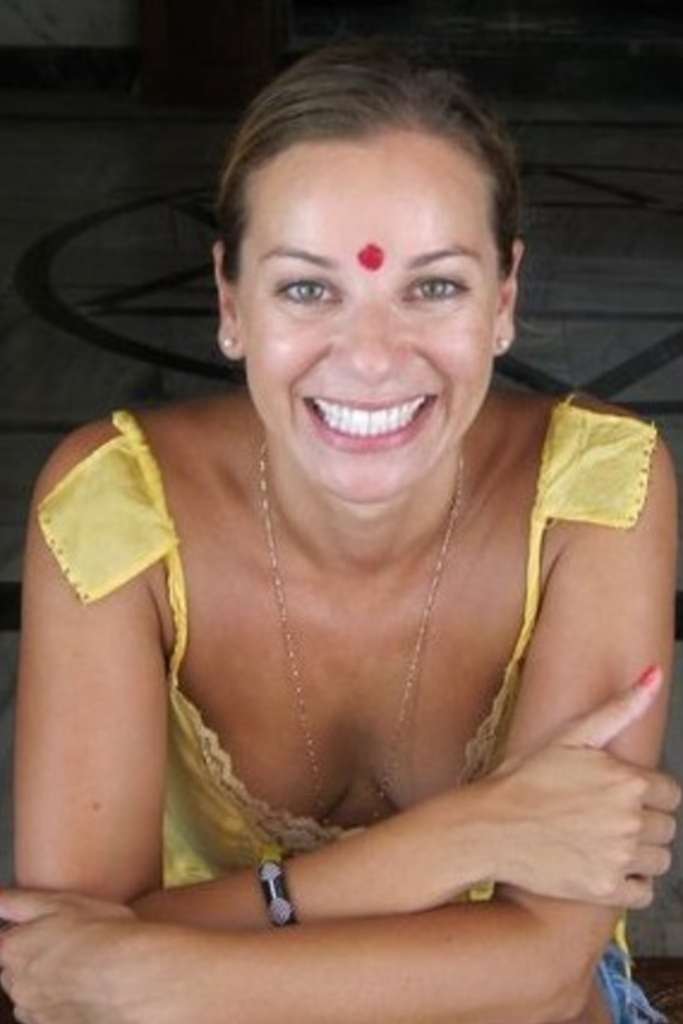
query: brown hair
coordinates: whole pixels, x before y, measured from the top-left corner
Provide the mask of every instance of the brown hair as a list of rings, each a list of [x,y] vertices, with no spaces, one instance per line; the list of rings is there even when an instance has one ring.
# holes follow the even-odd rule
[[[308,55],[281,74],[251,102],[232,139],[220,174],[216,213],[225,246],[225,276],[230,280],[238,277],[240,244],[246,221],[245,184],[250,173],[292,145],[302,142],[370,137],[386,129],[399,128],[423,131],[450,141],[476,158],[490,179],[492,196],[492,226],[498,250],[501,273],[508,274],[512,264],[512,245],[519,232],[520,190],[516,157],[509,136],[493,113],[471,93],[460,74],[448,68],[436,67],[381,43],[363,41],[328,46]]]

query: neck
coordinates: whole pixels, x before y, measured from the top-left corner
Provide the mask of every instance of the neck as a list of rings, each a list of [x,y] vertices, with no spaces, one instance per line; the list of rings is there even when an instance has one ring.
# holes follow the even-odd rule
[[[270,441],[267,448],[265,475],[271,518],[280,543],[292,545],[316,570],[373,573],[390,565],[396,568],[420,559],[443,538],[455,501],[458,507],[453,518],[457,517],[463,489],[462,456],[460,450],[452,451],[419,485],[387,502],[373,504],[348,502],[312,484]]]

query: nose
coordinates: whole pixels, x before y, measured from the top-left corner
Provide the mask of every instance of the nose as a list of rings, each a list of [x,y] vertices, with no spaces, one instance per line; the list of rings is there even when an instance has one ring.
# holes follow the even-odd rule
[[[348,325],[348,334],[345,339],[344,350],[349,367],[355,372],[360,379],[373,383],[378,382],[394,374],[405,350],[401,326],[391,311],[376,305],[360,310]]]

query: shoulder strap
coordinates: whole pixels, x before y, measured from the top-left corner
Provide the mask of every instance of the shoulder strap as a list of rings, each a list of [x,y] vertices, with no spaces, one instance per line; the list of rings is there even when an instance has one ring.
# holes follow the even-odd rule
[[[573,405],[571,396],[554,407],[544,444],[535,501],[531,517],[526,574],[526,593],[523,620],[508,670],[512,670],[524,654],[534,628],[540,600],[541,564],[543,539],[548,521],[555,519],[575,520],[618,528],[627,528],[635,525],[646,498],[651,456],[656,439],[656,427],[630,417],[596,412]]]
[[[656,438],[656,428],[631,417],[593,411],[564,402],[555,408],[545,444],[538,488],[537,510],[545,519],[563,519],[587,522],[624,529],[636,524],[646,497],[651,456]]]
[[[127,413],[115,413],[113,420],[121,435],[102,445],[75,466],[39,505],[38,519],[46,541],[81,601],[86,604],[103,597],[125,583],[174,549],[178,542],[174,526],[166,510],[158,467],[133,417]]]

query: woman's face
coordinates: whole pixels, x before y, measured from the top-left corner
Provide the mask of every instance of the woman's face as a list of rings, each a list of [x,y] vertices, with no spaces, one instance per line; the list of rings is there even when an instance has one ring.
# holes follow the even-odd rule
[[[221,244],[214,249],[221,314],[220,334],[234,338],[234,355],[244,356],[251,395],[264,424],[271,450],[314,483],[350,503],[382,503],[415,487],[447,459],[452,466],[461,439],[480,408],[488,387],[495,353],[512,338],[517,266],[502,280],[490,220],[490,183],[472,157],[444,140],[421,132],[391,131],[366,140],[302,143],[291,147],[252,174],[247,185],[247,226],[243,240],[238,281],[229,285],[223,277]]]

